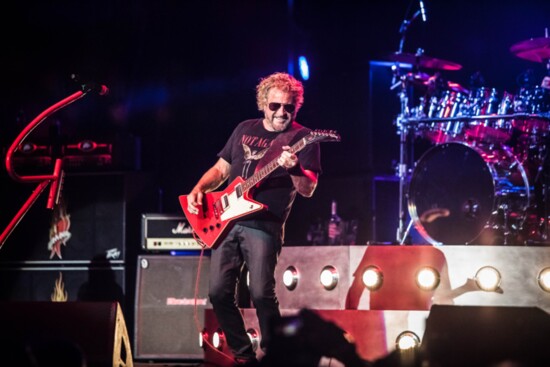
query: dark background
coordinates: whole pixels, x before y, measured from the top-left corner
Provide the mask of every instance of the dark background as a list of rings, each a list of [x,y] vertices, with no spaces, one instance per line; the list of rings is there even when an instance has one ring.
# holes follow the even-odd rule
[[[106,84],[111,90],[107,96],[89,95],[55,114],[31,134],[28,139],[45,144],[58,137],[70,143],[92,138],[97,141],[117,141],[120,137],[139,142],[139,164],[128,164],[122,168],[147,172],[155,178],[142,194],[148,205],[141,210],[165,213],[180,213],[177,195],[188,193],[201,174],[210,166],[235,125],[243,119],[259,116],[255,103],[255,87],[260,78],[276,71],[287,71],[288,61],[301,53],[308,56],[312,78],[305,82],[305,102],[297,121],[313,129],[336,129],[342,136],[342,143],[327,143],[322,146],[323,172],[316,195],[310,199],[298,199],[288,224],[287,240],[289,244],[303,244],[310,224],[316,220],[328,218],[331,198],[338,199],[341,217],[359,220],[359,243],[372,239],[373,195],[373,177],[393,175],[399,152],[397,131],[393,120],[400,111],[396,91],[390,91],[391,72],[386,64],[374,66],[373,61],[389,61],[388,55],[398,50],[401,24],[419,9],[418,1],[379,0],[361,1],[270,0],[266,1],[215,1],[117,0],[61,1],[21,1],[12,5],[13,10],[4,13],[1,24],[3,104],[1,109],[0,138],[4,149],[9,146],[18,133],[43,109],[78,90],[80,84],[72,82],[70,74],[78,74],[82,83],[90,81]],[[508,51],[513,44],[533,38],[543,37],[550,18],[550,1],[540,0],[515,1],[503,0],[468,1],[446,0],[425,0],[427,23],[417,17],[409,27],[403,51],[413,53],[421,47],[427,55],[463,65],[459,71],[443,71],[444,77],[467,87],[473,73],[482,72],[486,86],[514,93],[518,90],[517,78],[530,69],[540,80],[546,71],[544,65],[520,59]],[[395,206],[396,197],[390,192],[376,210],[397,218]],[[17,208],[5,206],[3,215],[8,216]]]

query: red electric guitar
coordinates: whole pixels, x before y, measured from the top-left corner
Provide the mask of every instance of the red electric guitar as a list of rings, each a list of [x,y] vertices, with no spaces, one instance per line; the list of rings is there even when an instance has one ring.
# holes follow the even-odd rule
[[[195,234],[206,247],[215,249],[230,229],[236,220],[247,216],[259,211],[266,209],[264,205],[250,198],[249,190],[259,183],[278,167],[277,157],[256,172],[246,180],[239,176],[231,182],[226,189],[222,191],[206,193],[203,198],[203,204],[199,208],[198,214],[191,214],[188,210],[187,195],[179,195],[179,201],[184,213]],[[291,147],[290,151],[295,154],[309,144],[317,142],[340,141],[340,135],[334,131],[316,130],[301,139]]]

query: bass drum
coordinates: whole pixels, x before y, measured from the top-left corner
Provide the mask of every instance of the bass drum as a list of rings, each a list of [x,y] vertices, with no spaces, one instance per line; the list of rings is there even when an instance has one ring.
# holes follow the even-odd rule
[[[415,166],[409,184],[408,209],[417,230],[432,245],[504,244],[512,232],[521,227],[530,201],[530,188],[526,173],[519,161],[506,146],[473,146],[460,142],[452,142],[434,146],[424,153]]]

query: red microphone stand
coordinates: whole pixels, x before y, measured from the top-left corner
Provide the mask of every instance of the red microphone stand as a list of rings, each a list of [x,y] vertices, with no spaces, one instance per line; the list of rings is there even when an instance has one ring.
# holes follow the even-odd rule
[[[0,250],[7,239],[12,232],[48,185],[51,184],[48,197],[47,204],[47,209],[53,209],[58,202],[63,184],[64,172],[62,167],[63,159],[57,158],[54,166],[53,173],[49,175],[31,175],[23,176],[16,173],[13,164],[13,155],[32,131],[44,121],[48,117],[54,113],[86,95],[91,89],[83,87],[83,90],[75,93],[58,102],[46,109],[27,125],[16,138],[7,152],[5,162],[7,171],[13,180],[24,183],[34,182],[38,182],[37,186],[1,234],[0,237]]]

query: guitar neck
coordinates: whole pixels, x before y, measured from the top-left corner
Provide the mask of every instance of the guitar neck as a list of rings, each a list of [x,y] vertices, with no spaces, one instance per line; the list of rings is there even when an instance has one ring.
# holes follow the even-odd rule
[[[277,168],[279,167],[279,164],[277,163],[278,157],[268,163],[263,167],[246,180],[242,185],[243,192],[245,192],[256,185]],[[294,154],[298,152],[303,149],[306,145],[306,139],[302,138],[296,143],[290,147],[290,152]]]

